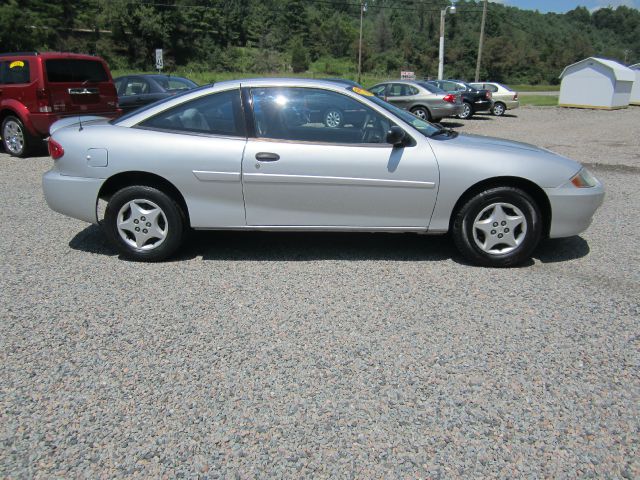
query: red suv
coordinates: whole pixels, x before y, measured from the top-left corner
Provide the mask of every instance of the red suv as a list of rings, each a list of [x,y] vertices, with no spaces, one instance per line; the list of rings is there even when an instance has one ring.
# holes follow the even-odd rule
[[[118,104],[117,93],[108,66],[102,58],[96,56],[65,53],[33,53],[10,53],[0,54],[0,133],[5,151],[13,156],[22,157],[27,156],[32,148],[49,134],[49,126],[60,118],[75,115],[95,115],[115,117],[121,113]]]

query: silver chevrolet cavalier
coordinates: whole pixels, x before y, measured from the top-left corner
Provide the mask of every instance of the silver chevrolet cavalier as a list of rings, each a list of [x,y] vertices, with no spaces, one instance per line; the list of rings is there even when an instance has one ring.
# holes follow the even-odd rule
[[[602,184],[577,162],[532,145],[476,135],[459,134],[430,123],[388,103],[360,88],[319,80],[285,79],[257,79],[223,82],[193,90],[133,112],[114,121],[97,117],[68,117],[52,125],[48,148],[55,164],[43,177],[44,196],[53,210],[84,221],[102,224],[107,237],[125,257],[145,261],[160,261],[172,255],[180,246],[186,229],[405,232],[444,234],[449,232],[461,253],[474,264],[497,267],[515,266],[529,258],[541,239],[574,236],[587,228],[605,193]],[[324,109],[340,109],[342,121],[339,125],[324,121]],[[103,219],[98,218],[98,200],[107,201]]]

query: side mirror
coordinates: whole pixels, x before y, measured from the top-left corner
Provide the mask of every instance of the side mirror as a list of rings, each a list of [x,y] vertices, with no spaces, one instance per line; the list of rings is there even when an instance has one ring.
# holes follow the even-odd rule
[[[393,145],[395,147],[402,146],[404,142],[406,136],[406,132],[402,128],[398,126],[392,126],[387,133],[386,138],[386,142]]]

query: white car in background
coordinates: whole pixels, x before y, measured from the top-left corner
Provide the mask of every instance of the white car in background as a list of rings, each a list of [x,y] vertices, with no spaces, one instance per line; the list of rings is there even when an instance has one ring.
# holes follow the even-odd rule
[[[497,116],[502,116],[506,110],[511,110],[519,107],[518,93],[499,83],[491,82],[475,82],[469,84],[478,89],[485,89],[492,92],[492,97],[494,101],[494,104],[490,112]]]

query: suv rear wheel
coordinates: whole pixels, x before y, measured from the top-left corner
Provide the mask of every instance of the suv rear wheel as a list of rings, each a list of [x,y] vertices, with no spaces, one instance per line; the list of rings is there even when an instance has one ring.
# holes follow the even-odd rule
[[[14,116],[7,116],[2,123],[1,131],[2,135],[2,142],[5,152],[16,157],[23,157],[27,156],[29,151],[33,145],[34,141],[33,137],[28,133],[20,119]]]

